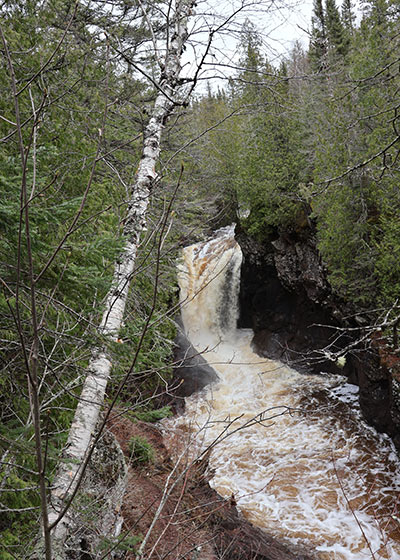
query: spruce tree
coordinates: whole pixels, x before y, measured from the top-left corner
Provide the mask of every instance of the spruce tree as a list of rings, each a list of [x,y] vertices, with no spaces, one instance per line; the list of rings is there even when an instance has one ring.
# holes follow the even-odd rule
[[[327,41],[326,23],[322,0],[314,0],[313,9],[312,24],[311,39],[310,41],[309,56],[313,69],[319,72],[326,67]]]
[[[344,30],[343,39],[344,37],[344,43],[345,53],[348,54],[350,47],[351,43],[351,39],[354,33],[354,27],[355,17],[353,12],[353,8],[351,0],[344,0],[342,6],[341,14],[341,18]]]
[[[353,10],[353,8],[351,0],[343,0],[342,8],[341,12],[343,25],[348,31],[352,32],[354,28],[354,24],[355,18]]]
[[[334,0],[326,0],[326,27],[329,49],[336,51],[340,55],[346,55],[347,49],[344,27],[340,17],[339,11]]]

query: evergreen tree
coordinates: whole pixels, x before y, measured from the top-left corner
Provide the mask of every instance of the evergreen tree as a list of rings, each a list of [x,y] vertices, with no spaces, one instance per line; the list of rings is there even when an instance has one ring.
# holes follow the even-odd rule
[[[249,232],[261,238],[267,236],[277,228],[287,227],[291,223],[296,223],[299,207],[294,196],[300,179],[302,159],[297,149],[298,135],[297,120],[292,110],[287,65],[284,60],[277,71],[267,60],[263,62],[261,52],[256,51],[258,74],[258,80],[246,85],[235,102],[244,105],[247,109],[240,122],[241,132],[241,144],[238,151],[236,174],[233,179],[239,207],[247,210],[248,216],[242,219],[242,226]],[[254,50],[249,48],[247,43],[243,43],[243,61],[241,66],[247,69],[254,59]],[[241,81],[244,70],[237,75]]]
[[[346,41],[345,29],[340,17],[339,11],[334,0],[326,0],[326,29],[329,48],[335,50],[340,55],[344,56],[347,52],[348,45]]]
[[[327,42],[327,33],[325,15],[322,0],[314,0],[313,7],[313,13],[311,23],[311,35],[309,53],[311,63],[314,70],[318,72],[326,68]]]
[[[397,257],[400,248],[395,239],[396,227],[394,217],[400,210],[399,196],[394,190],[399,171],[393,145],[396,141],[396,132],[390,125],[390,119],[396,119],[396,97],[399,85],[398,73],[393,69],[398,45],[397,27],[386,2],[378,0],[369,4],[359,28],[353,30],[352,49],[348,52],[346,74],[338,66],[335,78],[329,80],[329,92],[316,85],[314,95],[314,110],[308,118],[313,120],[314,141],[310,153],[313,163],[314,181],[318,184],[329,178],[342,177],[329,184],[312,202],[318,233],[320,251],[328,267],[333,287],[350,301],[361,307],[378,302],[389,309],[400,293],[400,274]],[[355,80],[352,86],[347,86],[348,74]]]
[[[351,43],[354,32],[354,27],[355,17],[353,12],[353,8],[351,0],[343,0],[341,15],[341,19],[343,24],[343,38],[344,54],[348,53],[351,47]]]
[[[341,14],[342,18],[342,22],[344,26],[350,34],[354,29],[355,15],[354,16],[352,1],[350,0],[343,0]]]
[[[238,86],[238,94],[240,95],[242,104],[248,102],[252,103],[256,102],[257,93],[259,90],[259,85],[263,80],[264,61],[261,52],[261,40],[253,24],[247,19],[242,28],[240,50],[241,48],[241,55],[239,59],[239,66],[241,69],[236,77],[235,81]]]

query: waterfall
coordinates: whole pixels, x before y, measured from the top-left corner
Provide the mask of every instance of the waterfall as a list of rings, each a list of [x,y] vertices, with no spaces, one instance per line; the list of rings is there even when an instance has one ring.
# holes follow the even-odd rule
[[[220,230],[215,238],[184,249],[178,272],[183,323],[192,344],[216,371],[219,379],[200,393],[187,398],[185,415],[165,421],[166,439],[187,438],[188,432],[195,437],[197,453],[219,439],[210,456],[211,485],[223,496],[229,498],[233,493],[241,511],[250,521],[280,538],[307,545],[315,549],[321,559],[349,560],[376,559],[400,560],[400,515],[397,510],[400,485],[399,461],[389,438],[378,434],[363,422],[357,404],[356,387],[348,385],[344,377],[329,375],[303,375],[277,361],[262,359],[251,348],[252,330],[236,329],[240,276],[241,252],[232,227]]]
[[[180,288],[180,300],[182,317],[186,333],[191,340],[196,340],[196,346],[201,339],[216,343],[235,332],[239,309],[238,302],[238,293],[240,285],[240,270],[242,259],[242,254],[234,238],[234,226],[229,226],[218,231],[216,237],[209,241],[190,246],[183,249],[182,261],[178,268],[178,277]]]

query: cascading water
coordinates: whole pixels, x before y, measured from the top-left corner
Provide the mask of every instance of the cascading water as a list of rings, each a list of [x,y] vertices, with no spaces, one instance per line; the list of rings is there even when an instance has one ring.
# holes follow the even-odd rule
[[[216,371],[220,380],[202,392],[186,399],[186,413],[165,423],[166,433],[183,439],[188,432],[195,433],[198,449],[203,449],[219,438],[210,456],[211,485],[224,497],[234,495],[240,509],[249,520],[279,537],[312,546],[321,558],[346,560],[379,559],[400,560],[400,516],[397,509],[400,486],[399,462],[389,439],[378,434],[361,420],[356,403],[355,387],[346,384],[344,379],[337,376],[319,376],[303,375],[276,361],[262,359],[251,350],[252,331],[236,329],[240,275],[241,252],[231,227],[220,230],[215,239],[185,248],[178,274],[181,292],[182,317],[187,335],[193,345]]]

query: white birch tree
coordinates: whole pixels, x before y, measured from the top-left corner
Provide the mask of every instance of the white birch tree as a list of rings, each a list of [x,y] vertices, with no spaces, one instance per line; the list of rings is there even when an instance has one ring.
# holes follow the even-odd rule
[[[48,516],[43,515],[43,529],[45,537],[45,550],[46,560],[53,559],[53,547],[60,559],[62,558],[62,550],[72,524],[71,505],[90,459],[94,447],[96,430],[112,365],[107,349],[107,340],[116,339],[121,326],[137,253],[140,236],[146,226],[146,214],[152,188],[157,179],[156,165],[160,154],[160,144],[163,127],[174,108],[182,102],[179,96],[180,86],[181,58],[188,36],[187,23],[195,0],[176,0],[175,5],[170,5],[167,24],[166,45],[162,58],[157,48],[156,54],[161,70],[160,79],[154,83],[158,91],[149,122],[145,129],[142,156],[136,174],[136,180],[131,189],[131,194],[123,229],[124,249],[115,265],[114,278],[107,297],[101,323],[99,328],[106,341],[104,345],[93,350],[92,357],[87,368],[87,373],[64,453],[53,487]]]

